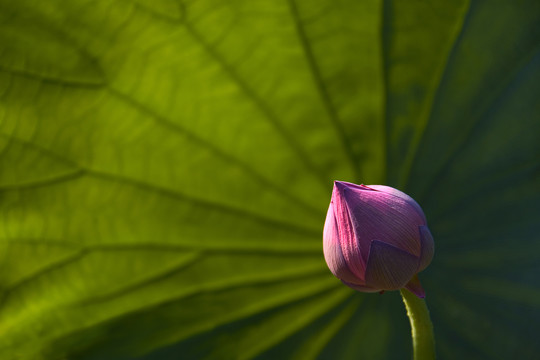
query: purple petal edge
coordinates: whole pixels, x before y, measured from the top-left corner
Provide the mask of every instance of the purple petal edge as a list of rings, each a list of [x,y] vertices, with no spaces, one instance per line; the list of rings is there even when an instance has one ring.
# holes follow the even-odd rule
[[[425,299],[425,292],[420,282],[417,274],[413,276],[413,278],[406,284],[405,288],[410,291],[418,297],[423,299],[424,297]]]
[[[380,292],[380,289],[376,289],[366,286],[359,285],[347,282],[348,281],[341,280],[343,284],[344,284],[353,289],[361,292],[368,293]]]
[[[366,267],[366,285],[375,288],[383,290],[396,290],[404,287],[411,278],[416,272],[418,265],[418,258],[410,253],[390,244],[374,239],[371,243],[367,266]]]
[[[334,214],[333,203],[331,203],[329,207],[323,233],[323,248],[325,260],[331,272],[338,278],[354,284],[363,284],[363,281],[353,274],[353,273],[349,268],[343,255],[339,238],[336,220]]]
[[[397,189],[384,185],[368,185],[366,186],[374,190],[383,192],[399,198],[401,199],[413,207],[418,214],[423,220],[425,225],[427,222],[425,215],[422,209],[418,203],[411,197],[407,194]]]
[[[434,255],[434,241],[431,232],[427,226],[419,226],[420,239],[421,251],[418,268],[417,272],[424,270],[431,262]]]

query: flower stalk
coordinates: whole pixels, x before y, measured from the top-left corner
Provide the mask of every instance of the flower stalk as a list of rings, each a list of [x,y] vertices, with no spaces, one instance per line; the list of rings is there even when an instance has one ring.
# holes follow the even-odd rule
[[[335,180],[331,199],[323,231],[323,249],[326,262],[331,272],[346,285],[360,292],[382,292],[392,290],[400,290],[411,323],[414,360],[435,360],[435,350],[432,324],[424,298],[425,292],[417,275],[431,263],[434,253],[434,240],[428,227],[426,218],[419,204],[408,195],[399,190],[383,185],[361,185]]]
[[[402,289],[400,290],[407,312],[411,326],[413,346],[413,360],[431,360],[435,359],[435,345],[433,333],[433,328],[428,309],[424,299],[419,298],[407,289]]]

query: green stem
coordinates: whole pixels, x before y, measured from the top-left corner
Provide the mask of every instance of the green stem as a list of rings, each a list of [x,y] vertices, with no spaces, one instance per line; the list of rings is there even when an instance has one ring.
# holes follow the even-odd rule
[[[431,360],[435,359],[435,346],[433,332],[433,327],[430,318],[429,311],[424,300],[419,298],[408,290],[402,288],[400,291],[404,302],[410,322],[412,331],[413,349],[413,360]]]

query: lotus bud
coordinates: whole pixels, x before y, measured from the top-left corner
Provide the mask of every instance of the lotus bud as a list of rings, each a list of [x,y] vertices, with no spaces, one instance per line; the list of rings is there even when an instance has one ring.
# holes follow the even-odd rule
[[[377,292],[406,288],[421,298],[425,297],[425,293],[416,275],[430,265],[434,252],[434,242],[426,223],[426,218],[421,208],[411,197],[400,191],[391,187],[380,185],[359,185],[339,181],[335,181],[331,200],[324,227],[323,240],[325,260],[332,273],[346,285],[361,292]]]

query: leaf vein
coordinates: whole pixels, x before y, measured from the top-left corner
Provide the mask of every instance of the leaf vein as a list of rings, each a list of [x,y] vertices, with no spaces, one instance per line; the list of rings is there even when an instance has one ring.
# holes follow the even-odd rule
[[[306,152],[295,138],[289,134],[279,120],[277,116],[261,97],[253,90],[225,60],[199,33],[190,23],[184,22],[183,24],[188,32],[192,37],[211,57],[224,71],[229,77],[242,91],[260,110],[265,117],[296,154],[308,169],[324,187],[328,182],[327,176],[319,170],[310,159]]]
[[[404,170],[402,174],[400,188],[406,190],[408,184],[410,180],[412,169],[415,163],[420,146],[425,135],[428,124],[432,118],[433,114],[433,106],[442,88],[444,76],[459,44],[460,44],[467,25],[467,19],[469,18],[471,11],[470,0],[467,5],[467,9],[460,20],[461,22],[459,31],[455,33],[454,40],[450,51],[446,54],[444,64],[440,66],[436,76],[432,84],[436,84],[433,91],[430,91],[422,107],[419,124],[419,131],[415,133],[406,156]]]
[[[11,138],[31,147],[39,150],[48,155],[66,162],[79,169],[79,171],[106,180],[124,183],[140,189],[149,191],[195,204],[199,206],[216,209],[216,210],[254,220],[261,223],[286,229],[296,232],[310,235],[319,234],[318,230],[304,227],[260,215],[238,208],[228,205],[201,199],[184,194],[176,190],[163,187],[117,174],[113,174],[83,166],[66,157],[61,156],[49,150],[37,145],[15,137],[11,136]],[[0,133],[0,135],[9,136],[5,134]],[[50,185],[48,182],[43,185]]]
[[[474,110],[467,117],[473,120],[464,123],[468,126],[462,129],[459,136],[448,149],[446,153],[436,165],[438,169],[433,175],[430,182],[424,187],[424,194],[428,194],[433,192],[433,188],[450,170],[449,164],[459,157],[460,153],[459,149],[463,148],[470,140],[475,131],[486,117],[492,105],[498,101],[517,80],[522,72],[526,71],[529,65],[533,63],[540,54],[540,43],[538,43],[526,57],[517,63],[517,68],[510,72],[506,73],[499,85],[495,87],[484,97],[482,103],[474,107]]]
[[[329,116],[330,120],[336,131],[340,139],[354,175],[355,179],[361,179],[358,167],[350,141],[340,120],[340,117],[329,92],[325,84],[319,65],[317,61],[300,17],[299,9],[296,4],[295,0],[287,0],[292,18],[296,28],[297,34],[316,87],[320,95],[323,104]]]
[[[255,180],[264,186],[271,189],[290,201],[299,205],[314,215],[320,215],[320,210],[308,204],[304,201],[286,191],[280,186],[269,180],[257,172],[254,168],[238,159],[225,152],[221,149],[211,143],[200,138],[185,129],[178,124],[173,122],[149,108],[140,102],[124,94],[113,88],[109,88],[110,93],[126,103],[154,119],[159,124],[175,132],[184,136],[191,141],[211,151],[215,156],[224,160],[238,167]]]

